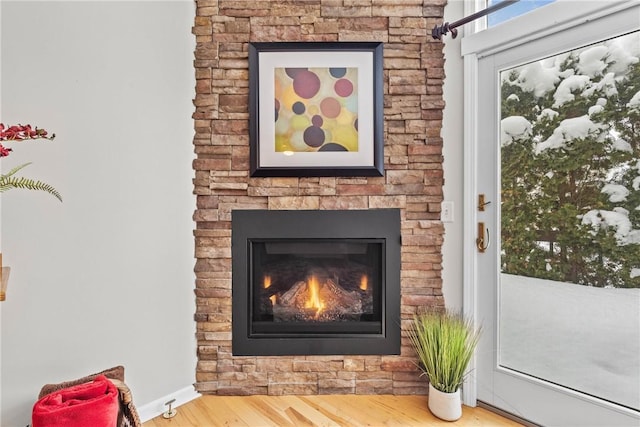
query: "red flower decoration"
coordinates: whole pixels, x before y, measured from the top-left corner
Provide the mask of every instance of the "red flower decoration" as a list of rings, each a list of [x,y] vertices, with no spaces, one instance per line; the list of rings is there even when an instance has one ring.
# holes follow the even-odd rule
[[[5,157],[9,155],[9,154],[12,150],[11,148],[7,148],[0,144],[0,157]]]
[[[34,128],[29,124],[25,125],[14,125],[7,127],[2,123],[0,123],[0,141],[20,141],[34,139],[45,139],[52,140],[56,137],[53,133],[49,138],[47,130]],[[11,149],[2,148],[8,152],[3,153],[2,157],[6,157]]]
[[[25,163],[15,167],[5,174],[0,174],[0,193],[13,188],[17,188],[46,191],[53,195],[60,200],[63,200],[55,188],[43,182],[22,177],[15,176],[16,173],[31,163]],[[17,142],[28,140],[41,139],[54,140],[55,134],[48,136],[48,132],[43,129],[34,128],[30,125],[19,125],[6,126],[0,122],[0,142]],[[6,157],[14,150],[4,146],[0,143],[0,157]]]

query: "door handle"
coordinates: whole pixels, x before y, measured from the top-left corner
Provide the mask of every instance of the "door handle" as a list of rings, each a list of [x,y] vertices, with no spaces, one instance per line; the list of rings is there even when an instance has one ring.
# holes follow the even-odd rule
[[[479,252],[484,253],[490,244],[489,229],[485,227],[484,222],[478,222],[478,236],[476,239],[476,246]]]

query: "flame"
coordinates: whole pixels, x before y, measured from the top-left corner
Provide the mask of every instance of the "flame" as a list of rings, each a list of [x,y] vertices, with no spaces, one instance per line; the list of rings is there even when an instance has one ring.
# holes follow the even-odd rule
[[[263,281],[263,288],[266,289],[270,287],[271,285],[271,277],[269,276],[264,276]]]
[[[276,295],[273,295],[269,297],[270,300],[273,306],[274,304],[275,306],[277,298]]]
[[[368,287],[368,277],[365,275],[364,274],[361,278],[360,285],[360,289],[364,291],[366,291]]]
[[[320,285],[317,277],[312,275],[309,278],[307,282],[308,285],[309,297],[305,304],[305,308],[309,308],[316,309],[315,317],[317,318],[325,306],[324,302],[320,299]]]

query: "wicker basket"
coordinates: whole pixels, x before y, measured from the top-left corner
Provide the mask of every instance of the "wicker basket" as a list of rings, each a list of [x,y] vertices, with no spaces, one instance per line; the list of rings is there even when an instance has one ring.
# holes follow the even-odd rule
[[[99,375],[104,375],[115,384],[119,391],[119,402],[118,427],[141,427],[142,425],[138,414],[133,402],[131,392],[124,380],[124,366],[117,366],[79,379],[56,384],[48,384],[42,387],[37,400],[51,393],[62,389],[93,381]]]

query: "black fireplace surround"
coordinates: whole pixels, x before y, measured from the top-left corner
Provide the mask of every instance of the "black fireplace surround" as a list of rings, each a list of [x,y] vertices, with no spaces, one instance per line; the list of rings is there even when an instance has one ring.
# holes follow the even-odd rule
[[[372,209],[368,210],[238,210],[232,211],[232,351],[234,355],[391,355],[400,353],[400,209]]]

